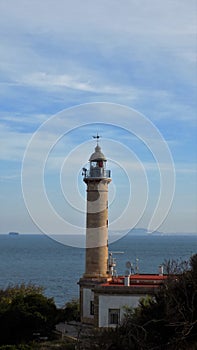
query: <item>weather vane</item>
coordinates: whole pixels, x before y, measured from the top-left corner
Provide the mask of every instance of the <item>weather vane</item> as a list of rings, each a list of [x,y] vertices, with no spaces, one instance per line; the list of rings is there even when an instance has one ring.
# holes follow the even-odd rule
[[[93,138],[97,140],[97,146],[99,141],[99,140],[101,137],[102,136],[98,135],[98,131],[96,136],[92,136]]]

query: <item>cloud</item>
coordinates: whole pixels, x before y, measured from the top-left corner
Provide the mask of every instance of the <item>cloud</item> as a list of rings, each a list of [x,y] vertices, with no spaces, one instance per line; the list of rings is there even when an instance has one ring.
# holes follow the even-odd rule
[[[181,174],[185,174],[187,175],[192,174],[190,175],[195,174],[193,175],[197,174],[197,168],[196,164],[188,163],[176,163],[176,172]]]
[[[99,84],[95,84],[90,78],[87,82],[79,77],[66,74],[58,75],[49,74],[42,72],[38,72],[23,77],[21,82],[18,82],[23,84],[28,85],[39,87],[46,90],[50,89],[51,90],[55,90],[58,88],[65,88],[82,91],[96,93],[121,95],[125,93],[127,94],[131,94],[133,97],[137,95],[137,91],[133,88],[129,87],[128,88],[121,86],[105,85]]]
[[[109,0],[107,3],[103,0],[94,2],[87,0],[82,3],[77,0],[71,2],[60,0],[48,0],[46,10],[46,3],[35,0],[29,4],[24,0],[18,0],[18,6],[13,8],[12,0],[1,0],[2,21],[6,24],[6,18],[12,19],[11,28],[16,22],[20,31],[24,26],[29,33],[33,28],[36,32],[45,33],[50,33],[50,28],[60,35],[61,33],[67,36],[75,34],[82,35],[88,31],[89,35],[95,35],[96,31],[101,31],[102,33],[129,34],[145,36],[150,35],[158,36],[167,35],[194,34],[194,29],[193,24],[195,20],[195,13],[193,10],[195,7],[195,0],[190,0],[189,7],[187,1],[181,1],[177,0],[173,1],[167,0],[163,3],[159,3],[155,0],[150,0],[147,4],[147,0],[143,0],[139,2],[135,1],[125,0],[123,5],[119,1]]]
[[[2,160],[15,161],[21,161],[25,149],[27,145],[28,141],[30,137],[30,134],[26,133],[21,134],[20,132],[15,132],[9,129],[8,127],[0,126],[1,147],[0,150],[0,159]]]
[[[17,62],[18,70],[28,70],[40,65],[49,67],[54,62],[55,70],[63,69],[64,63],[69,66],[74,61],[80,61],[83,66],[87,61],[89,66],[93,66],[98,58],[108,62],[110,70],[117,58],[122,62],[140,60],[145,63],[157,58],[162,61],[162,55],[168,57],[172,54],[189,62],[195,51],[196,20],[195,15],[195,1],[191,0],[189,7],[187,1],[166,1],[160,4],[155,0],[138,2],[126,0],[123,5],[116,1],[87,1],[83,4],[76,0],[72,2],[62,1],[47,1],[47,12],[45,2],[36,1],[29,3],[23,0],[18,0],[18,6],[13,8],[11,1],[1,0],[1,29],[0,29],[3,59],[4,67],[12,71]],[[59,65],[55,64],[54,57],[59,61]],[[161,55],[155,57],[155,53],[160,51]]]
[[[17,5],[13,6],[13,0],[1,0],[0,5],[1,18],[0,29],[1,50],[0,65],[0,91],[1,105],[0,122],[1,144],[0,155],[3,165],[7,164],[2,173],[3,181],[14,182],[19,170],[26,147],[34,131],[51,115],[62,109],[82,103],[103,101],[124,104],[133,107],[148,116],[157,126],[168,142],[175,157],[177,174],[186,184],[189,176],[194,174],[193,160],[195,151],[194,142],[196,106],[195,100],[196,22],[196,0],[179,0],[160,2],[156,0],[126,0],[122,3],[117,0],[74,1],[60,0],[35,1],[17,0]],[[51,152],[46,165],[50,176],[59,169],[67,153],[77,145],[86,141],[99,126],[95,124],[95,127],[87,127],[76,133],[72,131],[66,138],[67,142],[59,142],[56,148]],[[100,128],[103,139],[116,137],[136,152],[153,181],[158,166],[154,161],[131,135],[123,135],[122,131],[109,127],[105,129]],[[45,148],[65,127],[63,119],[61,123],[53,124],[44,134],[43,142],[38,142],[31,156],[31,171],[36,173],[36,162],[40,157],[40,150],[45,142]],[[121,159],[124,167],[128,167],[129,171],[137,176],[141,164],[127,159],[124,154]],[[79,123],[86,123],[87,117],[76,108],[67,119],[67,127],[72,129],[73,115],[77,114],[76,119]],[[68,160],[74,168],[87,161],[85,153],[81,153]],[[92,122],[96,123],[103,112],[101,107],[97,113],[92,113]],[[113,120],[121,124],[121,119],[114,110]],[[168,163],[162,165],[168,172]]]
[[[26,124],[29,126],[32,125],[36,125],[38,126],[45,121],[50,117],[50,115],[44,114],[29,114],[25,116],[26,115],[16,114],[17,115],[12,114],[14,113],[1,111],[0,114],[0,118],[1,124],[5,124],[9,126],[9,127],[14,129],[19,128],[23,125]]]
[[[125,0],[124,5],[117,1],[92,1],[86,0],[83,4],[76,0],[72,2],[60,0],[56,1],[50,0],[46,3],[36,0],[28,4],[23,0],[18,0],[18,6],[13,7],[11,0],[2,0],[0,5],[1,13],[0,35],[1,39],[1,55],[0,64],[2,85],[0,89],[1,99],[8,105],[17,106],[23,98],[26,108],[35,108],[39,112],[43,108],[51,110],[76,104],[86,101],[106,101],[117,102],[133,106],[139,110],[152,111],[149,115],[153,120],[172,118],[186,120],[194,118],[194,108],[189,106],[194,82],[195,32],[195,1],[191,0],[189,6],[187,1],[173,1],[168,0],[162,3],[155,0],[137,2]],[[185,94],[181,94],[179,101],[180,90],[178,87],[184,85]],[[36,95],[34,102],[30,100]]]
[[[3,175],[1,176],[0,174],[0,180],[3,181],[12,181],[16,179],[19,179],[20,178],[20,174],[16,174],[14,175]]]

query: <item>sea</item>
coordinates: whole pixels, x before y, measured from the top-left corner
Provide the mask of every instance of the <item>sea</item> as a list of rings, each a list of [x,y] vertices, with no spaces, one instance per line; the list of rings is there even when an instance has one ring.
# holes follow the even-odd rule
[[[23,283],[27,284],[30,283],[44,287],[44,292],[47,297],[53,297],[57,307],[62,307],[69,301],[79,296],[79,287],[77,283],[84,272],[85,264],[85,250],[82,248],[76,248],[69,246],[63,245],[43,234],[20,234],[16,236],[12,236],[7,234],[0,234],[0,289],[4,289],[9,286]],[[197,235],[174,235],[164,234],[156,235],[152,234],[140,235],[128,235],[109,245],[109,250],[113,255],[116,260],[116,271],[117,275],[123,275],[128,271],[129,262],[133,265],[135,269],[141,273],[158,273],[158,266],[169,260],[188,260],[192,255],[197,253]]]

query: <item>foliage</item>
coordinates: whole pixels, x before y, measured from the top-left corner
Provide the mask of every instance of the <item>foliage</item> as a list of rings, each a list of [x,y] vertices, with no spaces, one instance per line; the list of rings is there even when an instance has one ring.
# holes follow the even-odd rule
[[[68,321],[66,322],[73,321],[80,321],[80,309],[79,300],[77,299],[72,299],[71,301],[66,303],[65,307],[62,311],[62,315],[61,317],[62,321]]]
[[[7,345],[0,347],[0,350],[32,350],[32,347],[28,345],[22,344],[18,344],[20,345]]]
[[[5,289],[0,290],[0,301],[5,301],[9,303],[10,302],[16,297],[20,295],[25,296],[29,294],[42,294],[43,292],[43,287],[38,286],[31,284],[32,283],[25,285],[27,284],[22,283],[21,285],[9,286]]]
[[[31,350],[32,348],[28,345],[20,344],[22,345],[16,345],[18,346],[12,345],[6,345],[0,346],[0,350]]]
[[[102,331],[98,333],[98,342],[101,348],[111,350],[144,350],[190,350],[197,349],[197,255],[193,255],[190,260],[190,265],[184,264],[180,266],[173,263],[173,270],[176,265],[176,271],[183,271],[178,275],[173,276],[170,272],[166,283],[161,288],[154,298],[149,298],[140,301],[139,307],[134,310],[128,308],[123,323],[115,329]],[[183,270],[183,266],[189,266],[188,270]]]
[[[68,340],[64,341],[63,340],[61,341],[55,341],[39,342],[32,342],[31,344],[27,345],[23,344],[15,345],[6,345],[0,346],[0,350],[58,350],[74,350],[75,348],[75,343],[67,341]]]
[[[20,286],[10,287],[0,291],[0,344],[17,344],[30,341],[34,337],[33,333],[40,333],[40,335],[49,336],[54,328],[56,323],[57,314],[57,310],[53,300],[44,296],[41,292],[42,288],[31,285],[24,286],[24,284]]]
[[[181,259],[177,260],[173,259],[169,260],[165,260],[163,265],[165,273],[168,275],[178,275],[183,273],[188,270],[189,270],[190,266],[189,262]]]

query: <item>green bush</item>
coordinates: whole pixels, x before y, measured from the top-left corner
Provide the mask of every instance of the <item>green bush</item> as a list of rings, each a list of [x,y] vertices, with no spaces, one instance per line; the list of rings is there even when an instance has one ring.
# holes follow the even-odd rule
[[[0,345],[7,344],[15,344],[26,343],[33,339],[33,333],[39,333],[44,336],[50,336],[55,327],[57,316],[57,310],[53,299],[48,298],[43,295],[39,287],[20,285],[22,286],[10,287],[5,290],[0,290]]]
[[[77,299],[72,299],[71,301],[66,303],[65,307],[61,312],[61,320],[64,321],[68,321],[66,322],[73,321],[80,321],[80,309],[79,300]]]
[[[23,345],[17,345],[19,346],[13,345],[6,345],[0,346],[0,350],[31,350],[32,348],[30,346],[22,344]]]

